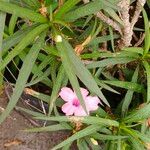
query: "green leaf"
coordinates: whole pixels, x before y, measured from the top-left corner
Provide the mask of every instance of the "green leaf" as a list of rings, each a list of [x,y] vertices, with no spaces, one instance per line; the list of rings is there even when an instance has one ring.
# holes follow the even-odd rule
[[[130,137],[129,136],[130,140],[132,147],[131,145],[132,149],[139,150],[145,150],[144,145],[145,144],[143,144],[138,141],[136,140],[138,139],[136,139],[131,136]]]
[[[34,24],[35,25],[30,26],[32,27],[27,27],[18,31],[17,30],[14,34],[3,40],[3,44],[2,46],[3,52],[2,50],[2,55],[5,55],[8,50],[9,49],[13,46],[14,46],[21,41],[24,36],[26,35],[36,27],[38,26]]]
[[[41,111],[41,113],[39,112],[34,111],[24,108],[16,106],[15,109],[18,111],[23,111],[23,112],[33,116],[35,117],[39,116],[37,117],[44,117],[46,115],[42,113],[44,112]]]
[[[124,51],[137,53],[143,55],[143,51],[144,51],[142,47],[129,47],[121,49]]]
[[[2,51],[2,45],[3,39],[3,35],[5,24],[5,22],[6,14],[2,12],[0,12],[0,21],[1,19],[0,26],[0,51]],[[1,58],[3,56],[0,56],[0,60]]]
[[[112,10],[114,9],[107,7],[109,8],[104,9],[110,16],[112,18],[122,25],[124,25],[123,21],[122,21],[115,11],[116,10]]]
[[[125,115],[131,102],[133,95],[134,91],[128,90],[125,96],[122,106],[122,111],[123,117]],[[134,83],[136,83],[138,78],[138,76],[139,66],[138,66],[135,71],[132,78],[131,82]]]
[[[43,34],[36,42],[32,47],[25,59],[20,71],[19,74],[18,78],[15,85],[15,88],[14,88],[12,96],[11,95],[10,100],[4,112],[1,114],[0,119],[0,123],[2,123],[6,118],[15,106],[23,91],[29,76],[31,72],[33,66],[37,58],[41,47],[43,42],[44,42]],[[45,35],[44,36],[45,38]]]
[[[15,25],[16,27],[18,17],[16,15],[12,15],[10,20],[8,30],[9,30],[9,34],[12,35],[14,33]]]
[[[69,117],[63,116],[59,116],[61,117],[35,117],[36,119],[45,120],[53,121],[66,122],[70,122],[77,121],[88,124],[94,124],[92,125],[96,124],[108,126],[113,126],[118,127],[119,125],[119,123],[118,122],[114,120],[106,119],[98,117],[93,117],[89,116],[83,117],[69,116],[71,117],[67,116]]]
[[[6,13],[0,11],[0,64],[2,60],[2,50],[3,52],[2,48],[3,38],[5,25]],[[0,87],[2,83],[3,82],[3,78],[1,74],[0,75]],[[6,0],[4,1],[9,1],[7,0]],[[1,70],[0,73],[2,73]]]
[[[66,50],[66,45],[65,47],[64,42],[56,42],[57,49],[59,50],[62,61],[62,63],[64,67],[66,73],[70,81],[73,88],[76,93],[78,98],[79,98],[80,101],[82,106],[83,106],[83,107],[86,112],[86,107],[82,96],[81,94],[80,87],[78,81],[78,80],[75,74],[74,67],[68,54]]]
[[[87,68],[90,69],[96,68],[99,67],[104,67],[112,65],[121,64],[125,64],[135,60],[135,58],[131,58],[127,57],[129,58],[110,58],[99,61],[93,62],[87,65]]]
[[[123,119],[123,120],[125,123],[129,123],[141,121],[145,119],[149,118],[150,114],[150,102],[148,105],[147,103],[144,107],[140,108],[136,111],[132,113],[128,116]]]
[[[39,71],[37,65],[38,64],[34,64],[33,68],[32,69],[32,73],[35,74],[37,73],[37,69],[38,70],[38,74],[39,73],[37,78],[34,80],[32,80],[28,83],[26,84],[30,85],[34,84],[38,82],[41,82],[46,85],[50,87],[52,87],[52,81],[46,76],[48,76],[50,72],[48,68],[48,70],[44,72],[40,70]],[[19,55],[20,58],[23,62],[25,58],[27,54],[26,55],[25,51],[22,51]],[[39,57],[41,53],[39,53],[38,57]],[[44,61],[40,59],[38,59],[41,61]],[[48,62],[51,63],[51,61]]]
[[[145,33],[144,46],[144,55],[145,55],[149,52],[150,44],[150,33],[149,24],[149,20],[145,10],[143,8],[143,14],[145,29]]]
[[[31,132],[48,132],[53,131],[66,130],[71,130],[72,128],[71,127],[69,128],[70,127],[67,128],[64,126],[60,124],[56,124],[58,125],[52,125],[44,127],[33,128],[27,129],[24,131]]]
[[[79,150],[90,150],[86,141],[84,140],[86,139],[81,138],[83,139],[78,139],[77,141],[77,145]]]
[[[72,142],[71,142],[68,144],[63,147],[62,146],[62,150],[70,150],[70,146],[72,145]]]
[[[67,59],[71,62],[69,63],[73,65],[72,66],[68,66],[68,67],[72,67],[72,68],[74,72],[78,77],[84,84],[88,89],[100,97],[103,102],[107,105],[109,105],[107,101],[97,84],[95,80],[94,79],[94,78],[89,71],[84,65],[77,55],[75,54],[74,50],[71,45],[67,41],[63,39],[62,44],[65,48],[64,49],[64,53],[69,56],[68,57]],[[62,53],[62,48],[60,48],[60,49]]]
[[[0,10],[6,12],[17,16],[18,17],[29,19],[29,20],[37,22],[44,23],[48,22],[48,21],[45,17],[38,13],[36,13],[36,12],[29,9],[17,6],[17,5],[6,2],[0,1]]]
[[[101,141],[106,140],[113,140],[124,139],[128,138],[128,136],[114,135],[109,135],[96,133],[95,134],[91,134],[91,138],[92,137],[97,140],[103,140]]]
[[[32,8],[37,9],[40,7],[40,1],[36,0],[21,0],[27,5],[29,6],[27,7],[32,7],[30,8],[34,9]]]
[[[50,74],[50,67],[49,67],[45,70],[47,71],[42,72],[40,76],[37,77],[37,78],[30,82],[26,84],[26,86],[30,86],[38,83],[43,81],[43,80],[48,78],[49,79],[48,77]],[[52,81],[48,80],[49,81],[51,82]]]
[[[56,80],[52,90],[52,94],[51,95],[49,105],[50,103],[49,108],[49,115],[50,115],[54,106],[54,104],[58,96],[58,92],[59,92],[61,87],[66,74],[64,69],[62,65],[59,69],[59,72],[58,72]]]
[[[51,150],[55,150],[59,149],[64,146],[74,141],[75,140],[79,139],[86,136],[90,135],[90,134],[95,132],[101,128],[101,126],[97,125],[93,125],[89,126],[85,128],[84,129],[79,131],[80,132],[77,132],[67,139],[59,144],[52,148]]]
[[[9,53],[3,60],[0,66],[0,71],[5,68],[8,63],[16,56],[25,48],[37,37],[40,33],[48,28],[48,25],[46,24],[42,24],[35,28],[27,34],[15,48],[10,52]]]
[[[73,8],[71,7],[73,7],[82,0],[69,0],[67,1],[59,8],[54,17],[57,19],[61,18],[61,17],[71,9]]]
[[[150,102],[150,64],[146,61],[143,62],[146,72],[147,76],[147,102]]]
[[[92,39],[88,45],[91,46],[98,45],[96,44],[102,43],[108,41],[110,41],[112,39],[111,35],[107,35],[98,37]],[[119,35],[115,34],[113,35],[113,39],[118,39],[119,37]]]
[[[53,63],[54,58],[48,55],[49,56],[45,56],[45,59],[37,66],[39,67],[36,66],[33,77],[32,78],[30,82],[31,82],[36,78],[42,75],[43,73],[43,71],[42,70],[46,68],[49,64]],[[34,66],[35,68],[35,65]]]
[[[95,79],[97,83],[100,87],[112,92],[117,94],[121,94],[106,84],[102,81],[97,78],[95,78]]]
[[[142,93],[144,91],[144,87],[141,85],[133,82],[121,81],[108,81],[104,80],[103,82],[114,86],[123,88],[134,91],[140,93]]]
[[[101,10],[104,6],[102,0],[96,0],[93,2],[91,2],[83,6],[79,7],[78,7],[74,10],[71,11],[66,14],[65,14],[63,19],[66,21],[72,22],[79,18],[92,14],[93,14]]]

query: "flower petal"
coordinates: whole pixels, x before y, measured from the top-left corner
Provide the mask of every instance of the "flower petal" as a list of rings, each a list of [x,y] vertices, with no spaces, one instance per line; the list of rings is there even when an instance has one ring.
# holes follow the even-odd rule
[[[75,109],[74,114],[76,116],[88,116],[89,114],[90,113],[87,114],[82,107],[83,106],[79,106],[79,107]]]
[[[76,96],[73,91],[69,88],[65,87],[63,87],[60,92],[59,95],[64,101],[68,102],[73,100]]]
[[[89,94],[88,90],[84,89],[85,88],[80,88],[82,96],[85,97]]]
[[[100,103],[100,99],[96,96],[92,97],[93,96],[88,96],[87,98],[86,96],[86,99],[85,103],[86,101],[86,106],[88,110],[88,111],[92,111],[97,110],[99,106],[97,105]]]
[[[62,111],[68,116],[69,115],[73,115],[73,114],[75,110],[74,106],[69,102],[67,103],[65,103],[62,107]]]
[[[81,93],[84,99],[89,93],[88,90],[84,89],[85,88],[80,88]],[[76,95],[77,95],[75,92],[73,93]]]

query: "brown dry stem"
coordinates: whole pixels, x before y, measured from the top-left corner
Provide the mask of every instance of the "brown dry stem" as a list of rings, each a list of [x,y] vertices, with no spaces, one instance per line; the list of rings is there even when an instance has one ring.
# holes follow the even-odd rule
[[[130,0],[121,0],[118,4],[118,6],[120,9],[119,13],[122,20],[124,24],[123,27],[121,26],[115,21],[109,17],[105,15],[102,11],[99,11],[96,15],[97,17],[105,23],[112,27],[112,28],[120,33],[122,41],[120,42],[119,43],[119,48],[122,49],[123,47],[127,47],[131,46],[131,42],[133,35],[133,29],[140,16],[140,14],[146,2],[146,0],[137,0],[135,8],[135,11],[133,15],[132,20],[129,13],[130,9]],[[83,0],[83,1],[85,4],[89,2],[89,0]],[[131,18],[131,22],[130,20]]]
[[[120,33],[121,36],[122,34],[121,27],[119,26],[120,25],[105,15],[100,11],[96,14],[97,17],[105,23],[112,27],[112,28]]]
[[[134,26],[136,22],[137,22],[143,7],[146,2],[146,0],[138,0],[136,5],[136,9],[134,13],[133,17],[131,21],[131,28],[133,29]]]
[[[128,0],[123,0],[117,5],[121,8],[120,11],[120,15],[122,20],[124,24],[122,31],[123,32],[122,39],[122,43],[123,41],[122,47],[126,46],[130,46],[131,41],[133,33],[133,31],[131,29],[131,25],[129,20],[130,16],[129,13],[130,1]]]
[[[121,12],[120,10],[122,21],[124,22],[124,26],[122,30],[123,32],[122,40],[123,42],[121,46],[121,48],[125,47],[129,47],[131,45],[131,41],[133,36],[133,29],[135,25],[136,21],[137,22],[143,7],[146,2],[146,0],[137,0],[136,4],[135,8],[136,7],[134,14],[130,22],[130,16],[129,12],[130,8],[130,1],[128,0],[123,0],[117,5],[121,8]]]

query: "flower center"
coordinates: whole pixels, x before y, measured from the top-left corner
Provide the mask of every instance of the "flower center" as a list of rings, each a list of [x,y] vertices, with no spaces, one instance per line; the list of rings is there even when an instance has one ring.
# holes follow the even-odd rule
[[[81,104],[80,103],[78,99],[74,99],[72,105],[73,103],[73,106],[77,107]]]

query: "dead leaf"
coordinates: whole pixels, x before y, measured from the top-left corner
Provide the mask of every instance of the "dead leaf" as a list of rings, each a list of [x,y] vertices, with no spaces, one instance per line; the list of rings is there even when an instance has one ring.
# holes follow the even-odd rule
[[[4,144],[4,147],[16,146],[19,145],[23,143],[24,142],[18,139],[15,139],[15,140],[8,142]]]

